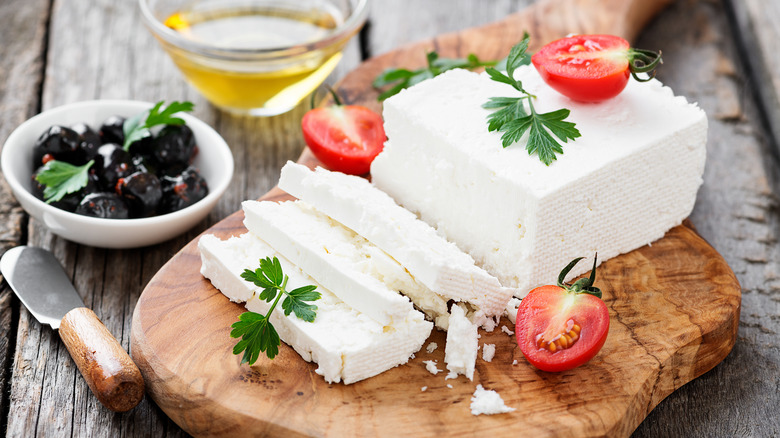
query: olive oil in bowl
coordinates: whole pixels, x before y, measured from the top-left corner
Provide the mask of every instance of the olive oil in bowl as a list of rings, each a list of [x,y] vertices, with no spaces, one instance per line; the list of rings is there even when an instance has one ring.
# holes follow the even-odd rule
[[[357,32],[365,17],[357,25],[347,26],[352,11],[337,7],[325,1],[246,1],[240,2],[205,1],[185,3],[190,8],[169,13],[161,23],[165,30],[158,33],[153,22],[150,26],[168,53],[190,83],[215,105],[230,112],[265,116],[280,114],[291,109],[321,84],[336,66],[341,57],[341,51],[349,38]]]

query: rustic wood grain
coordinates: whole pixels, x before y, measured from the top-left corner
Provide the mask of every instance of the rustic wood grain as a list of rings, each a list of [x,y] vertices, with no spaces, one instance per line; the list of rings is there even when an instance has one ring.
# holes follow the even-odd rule
[[[780,436],[780,391],[780,245],[780,211],[778,205],[780,190],[780,168],[772,156],[770,139],[762,125],[760,109],[754,100],[748,65],[743,65],[734,37],[738,30],[731,28],[722,3],[681,1],[666,10],[647,28],[639,42],[642,47],[663,49],[666,63],[659,73],[660,79],[679,93],[698,103],[709,115],[708,155],[704,178],[691,219],[697,229],[724,257],[737,275],[743,290],[742,312],[737,342],[731,354],[715,369],[677,390],[655,409],[635,432],[636,437],[666,437],[681,436],[704,437],[729,436],[760,437]],[[761,2],[763,7],[759,13],[771,16],[778,2]],[[755,23],[756,32],[777,31],[777,22],[773,21],[773,30]]]
[[[773,143],[775,157],[780,159],[780,72],[780,59],[775,55],[777,43],[780,38],[780,3],[775,1],[749,0],[724,0],[727,13],[735,30],[734,34],[739,51],[738,56],[745,65],[745,72],[750,81],[770,136],[769,140]]]
[[[199,254],[196,241],[191,242],[154,276],[141,297],[133,316],[133,355],[147,382],[150,397],[173,419],[194,436],[232,436],[262,433],[274,436],[291,435],[433,436],[488,433],[492,436],[517,436],[520,432],[536,436],[628,436],[651,409],[673,391],[716,365],[729,353],[735,340],[739,315],[740,289],[735,277],[721,256],[687,226],[678,226],[657,242],[601,264],[598,282],[610,311],[610,335],[600,354],[585,366],[563,373],[545,373],[528,366],[513,338],[500,331],[481,333],[481,342],[496,344],[498,354],[490,364],[478,359],[474,382],[462,378],[450,381],[429,374],[423,361],[433,359],[443,364],[443,347],[431,354],[421,352],[408,363],[352,385],[328,384],[314,372],[318,365],[304,362],[290,347],[282,344],[279,355],[272,361],[263,358],[253,367],[247,367],[231,352],[235,341],[227,335],[244,307],[225,299],[199,272]],[[499,390],[506,404],[516,408],[517,412],[488,418],[470,416],[468,404],[476,383]],[[245,232],[239,211],[208,230],[222,238]],[[435,331],[429,340],[444,346],[444,332]],[[183,337],[188,339],[187,346],[169,348]],[[419,406],[425,406],[426,415],[419,415]]]
[[[49,14],[49,2],[44,0],[8,0],[0,3],[0,83],[0,145],[4,142],[10,133],[16,126],[35,113],[39,104],[38,87],[42,78],[42,54],[45,46],[46,24]],[[15,355],[18,311],[19,304],[9,287],[3,282],[0,293],[0,430],[8,431],[8,415],[10,408],[11,369]],[[10,189],[4,179],[0,183],[0,253],[24,242],[26,219],[24,213],[11,194]]]

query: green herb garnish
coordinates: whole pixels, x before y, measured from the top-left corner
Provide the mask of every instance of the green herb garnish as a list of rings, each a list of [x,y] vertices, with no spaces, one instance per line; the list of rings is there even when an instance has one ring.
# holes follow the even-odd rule
[[[378,100],[382,101],[398,93],[403,89],[410,87],[427,79],[437,76],[445,71],[457,68],[474,69],[474,68],[496,66],[500,61],[480,61],[475,54],[469,54],[467,58],[458,58],[454,59],[446,58],[439,58],[438,52],[432,51],[427,54],[427,67],[414,70],[391,68],[386,70],[376,77],[372,84],[374,88],[379,89],[389,85],[393,85],[378,96]]]
[[[291,291],[286,290],[288,275],[284,276],[278,257],[260,259],[260,267],[254,271],[247,269],[240,276],[245,280],[263,289],[258,298],[267,302],[273,302],[265,316],[254,312],[246,312],[240,315],[239,320],[232,325],[231,338],[242,338],[234,347],[233,354],[244,352],[241,363],[247,362],[251,365],[255,363],[260,353],[264,351],[269,359],[273,359],[278,353],[278,348],[281,343],[279,336],[269,319],[282,295],[287,295],[282,303],[282,308],[287,317],[293,311],[298,318],[308,322],[315,321],[317,306],[306,302],[321,299],[321,294],[315,291],[316,286],[312,285],[299,287]]]
[[[41,184],[45,186],[43,195],[46,203],[51,203],[61,200],[65,195],[77,192],[88,184],[88,171],[94,163],[94,159],[81,166],[76,166],[69,163],[55,160],[49,160],[43,167],[37,175],[36,180]]]
[[[530,38],[526,32],[522,41],[512,48],[507,59],[506,74],[495,68],[487,68],[486,73],[495,81],[510,85],[524,95],[517,97],[493,97],[486,103],[481,106],[487,109],[499,109],[488,116],[488,131],[502,131],[502,143],[505,148],[519,141],[527,131],[529,135],[526,148],[530,156],[535,152],[544,164],[549,166],[556,158],[556,153],[563,154],[562,146],[555,137],[564,142],[581,136],[574,123],[565,121],[571,112],[567,108],[540,114],[535,111],[532,100],[537,97],[525,91],[521,81],[514,79],[514,71],[520,66],[528,63],[526,53]],[[524,107],[527,102],[528,108]]]
[[[125,120],[123,126],[124,138],[123,149],[128,151],[131,144],[144,138],[151,136],[150,128],[160,125],[181,125],[185,124],[184,120],[177,117],[173,117],[173,114],[180,112],[191,112],[195,104],[187,101],[183,102],[173,101],[161,111],[160,110],[165,101],[159,101],[147,112],[143,112]]]

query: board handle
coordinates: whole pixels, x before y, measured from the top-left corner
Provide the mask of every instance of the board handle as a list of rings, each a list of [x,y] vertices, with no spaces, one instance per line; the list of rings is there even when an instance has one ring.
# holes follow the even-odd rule
[[[62,319],[59,330],[60,336],[89,387],[100,402],[109,409],[116,412],[128,411],[137,405],[144,396],[144,382],[140,371],[126,352],[93,311],[84,307],[79,307],[68,312]]]

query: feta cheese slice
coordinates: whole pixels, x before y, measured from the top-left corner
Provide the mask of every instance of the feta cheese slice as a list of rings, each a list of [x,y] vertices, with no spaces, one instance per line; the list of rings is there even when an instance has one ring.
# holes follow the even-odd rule
[[[247,309],[265,315],[271,304],[258,299],[259,289],[239,276],[244,269],[256,267],[260,258],[277,256],[288,279],[289,289],[311,284],[317,285],[322,297],[316,301],[317,315],[313,322],[305,322],[291,313],[288,317],[280,310],[273,312],[270,319],[281,339],[296,350],[304,360],[318,363],[317,373],[329,382],[342,382],[349,384],[375,375],[408,361],[412,354],[420,349],[432,330],[432,323],[424,320],[422,313],[410,308],[405,318],[397,318],[389,325],[384,325],[348,306],[331,292],[315,281],[257,237],[250,233],[223,241],[213,235],[203,235],[198,244],[202,261],[201,272],[217,288],[232,301],[245,302]]]
[[[655,80],[643,84],[632,80],[622,94],[599,104],[574,102],[546,86],[532,65],[519,68],[514,75],[535,98],[534,107],[539,114],[567,107],[582,136],[563,145],[563,152],[549,167],[525,150],[527,135],[517,144],[503,148],[500,132],[488,132],[486,118],[492,112],[481,107],[490,97],[519,95],[510,86],[466,70],[452,70],[405,90],[385,101],[383,115],[389,140],[370,168],[373,184],[412,211],[469,254],[505,285],[517,287],[522,296],[535,286],[554,282],[560,269],[577,256],[591,258],[597,250],[601,262],[654,241],[691,213],[704,168],[707,121],[704,112]],[[572,277],[590,269],[590,263],[579,263],[571,273]]]
[[[439,236],[433,228],[421,221],[412,213],[396,204],[388,195],[376,189],[366,179],[318,168],[314,171],[296,163],[288,162],[282,169],[279,187],[353,230],[386,252],[408,270],[415,279],[443,297],[468,303],[477,309],[473,320],[482,321],[491,316],[501,315],[514,289],[502,287],[497,279],[475,265],[474,260],[452,243]]]

